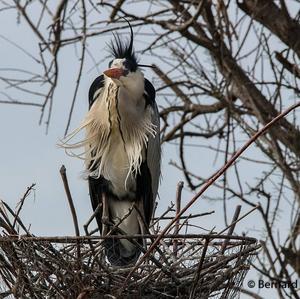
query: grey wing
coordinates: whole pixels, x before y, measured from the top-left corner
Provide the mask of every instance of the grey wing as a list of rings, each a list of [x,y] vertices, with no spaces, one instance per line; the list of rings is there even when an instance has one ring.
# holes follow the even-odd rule
[[[161,153],[160,144],[160,121],[158,109],[155,100],[155,90],[153,86],[150,81],[145,78],[144,98],[146,106],[145,109],[150,109],[151,115],[151,121],[155,128],[156,133],[155,136],[149,135],[148,139],[146,152],[145,159],[141,165],[140,173],[137,178],[137,198],[141,198],[143,201],[146,222],[149,226],[149,224],[153,215],[153,210],[157,194],[160,176]]]
[[[143,201],[144,213],[145,220],[148,227],[153,215],[153,210],[158,188],[160,173],[160,149],[159,126],[159,117],[156,105],[154,109],[153,107],[154,105],[151,106],[146,109],[151,109],[152,122],[155,126],[156,130],[155,136],[150,135],[148,141],[144,159],[140,166],[140,170],[136,178],[136,184],[137,188],[136,193],[136,198]]]
[[[156,104],[155,102],[153,106],[151,106],[152,110],[152,122],[156,127],[156,133],[155,137],[150,137],[148,141],[147,156],[147,162],[151,177],[153,201],[153,206],[157,195],[159,182],[160,178],[161,160],[160,134],[160,121],[158,109]]]

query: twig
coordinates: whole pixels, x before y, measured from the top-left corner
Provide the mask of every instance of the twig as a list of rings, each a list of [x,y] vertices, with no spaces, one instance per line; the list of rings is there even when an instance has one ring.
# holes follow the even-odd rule
[[[278,61],[282,64],[284,68],[288,70],[289,72],[293,74],[297,77],[300,78],[300,70],[297,64],[293,64],[288,61],[289,60],[284,57],[283,57],[282,53],[275,51],[275,56]]]
[[[300,106],[300,101],[287,109],[281,113],[262,128],[247,141],[241,149],[237,151],[225,165],[212,177],[200,190],[181,211],[164,229],[159,236],[153,243],[145,254],[137,263],[133,270],[131,270],[124,282],[122,286],[121,290],[124,290],[126,284],[134,272],[149,255],[157,245],[163,236],[177,220],[177,218],[184,214],[207,189],[236,161],[239,156],[253,143],[271,127],[272,125],[285,116],[290,112]]]
[[[194,297],[195,291],[197,287],[197,285],[199,281],[200,275],[206,254],[208,247],[209,242],[209,238],[205,238],[205,243],[203,247],[201,256],[197,270],[195,274],[195,278],[193,284],[192,289],[190,293],[189,299],[192,299]]]
[[[60,172],[64,186],[68,201],[72,216],[76,236],[79,237],[80,235],[79,227],[78,222],[77,216],[73,201],[69,187],[68,181],[66,173],[66,169],[64,165],[62,165],[60,169]],[[79,259],[80,257],[80,244],[78,240],[77,245],[77,255]]]
[[[68,132],[71,121],[72,116],[79,87],[80,82],[82,77],[82,72],[84,64],[86,49],[86,13],[85,0],[81,0],[82,8],[82,17],[83,21],[82,34],[83,38],[82,39],[82,46],[79,69],[76,81],[76,84],[70,109],[67,123],[64,135],[66,138],[66,136]]]
[[[25,193],[19,203],[19,207],[15,215],[15,218],[12,226],[13,226],[14,229],[17,221],[17,217],[18,218],[24,204],[25,200],[30,193],[32,191],[36,184],[34,183],[29,187],[28,187]]]
[[[176,198],[176,216],[180,213],[181,205],[181,195],[184,184],[181,180],[177,185]],[[174,233],[176,236],[179,232],[180,224],[180,217],[179,217],[176,222],[175,225]],[[177,240],[174,240],[173,251],[175,255],[176,258],[177,256]]]
[[[181,216],[180,215],[179,220],[192,219],[204,216],[210,215],[215,213],[214,209],[213,211],[201,213],[195,214],[190,214],[186,216]],[[166,216],[164,217],[156,217],[152,219],[154,220],[158,220],[162,221],[163,220],[170,220],[175,219],[173,218],[177,216]]]
[[[256,238],[241,236],[231,236],[212,233],[214,234],[179,234],[175,236],[172,234],[168,234],[161,236],[161,234],[154,234],[156,235],[149,234],[143,235],[139,234],[131,235],[117,235],[95,236],[57,236],[53,237],[39,236],[40,237],[32,236],[12,235],[0,237],[0,243],[12,242],[14,241],[35,242],[39,242],[70,243],[75,243],[78,241],[83,242],[87,242],[88,240],[97,241],[105,239],[128,239],[148,238],[148,239],[161,237],[163,239],[204,239],[208,237],[212,240],[213,239],[220,239],[241,240],[246,243],[253,244],[257,242]]]
[[[238,205],[236,208],[231,224],[230,229],[229,227],[228,234],[226,235],[231,236],[234,230],[236,223],[237,220],[239,216],[241,209],[241,205]],[[227,239],[226,239],[223,244],[221,248],[221,254],[224,254],[225,251],[229,240]]]

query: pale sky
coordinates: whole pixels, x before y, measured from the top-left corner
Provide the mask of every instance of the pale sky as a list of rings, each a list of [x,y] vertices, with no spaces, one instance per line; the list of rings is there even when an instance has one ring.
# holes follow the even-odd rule
[[[78,67],[74,63],[74,52],[71,48],[67,51],[62,51],[59,56],[61,70],[60,83],[55,93],[53,113],[48,135],[45,134],[45,125],[38,126],[40,110],[36,108],[13,105],[0,105],[0,199],[6,201],[11,207],[15,206],[26,190],[32,183],[36,183],[35,192],[27,198],[21,216],[27,226],[31,225],[31,232],[39,236],[70,235],[74,234],[73,224],[59,172],[60,166],[65,165],[82,233],[82,226],[87,220],[92,212],[89,199],[87,183],[79,177],[83,168],[83,161],[67,156],[63,150],[57,147],[58,140],[63,137],[70,104],[73,93],[72,86]],[[24,22],[16,26],[16,14],[9,12],[1,15],[1,23],[6,25],[0,27],[0,49],[1,65],[0,76],[3,75],[3,68],[23,68],[35,70],[39,67],[20,50],[1,39],[1,35],[12,40],[29,51],[35,45],[36,40],[29,31]],[[161,185],[159,189],[160,196],[158,212],[163,212],[171,201],[175,201],[176,183],[183,178],[180,172],[168,164],[170,160],[177,160],[178,152],[175,145],[163,145],[163,164]],[[215,210],[215,214],[201,218],[197,224],[210,230],[216,225],[216,230],[224,229],[222,202],[216,203],[200,198],[189,212],[200,213]],[[99,75],[96,69],[91,70],[92,61],[84,68],[82,81],[70,129],[76,128],[79,124],[87,110],[87,95],[89,86],[95,77]],[[190,150],[189,161],[199,171],[199,175],[204,177],[214,173],[222,163],[222,159],[213,164],[214,158],[203,149],[195,148]],[[263,236],[257,231],[263,226],[258,212],[254,212],[251,216],[240,222],[235,231],[239,234],[244,233],[258,238]],[[97,42],[92,44],[91,50],[98,54],[99,61],[103,52],[106,40],[99,38]],[[255,167],[246,167],[241,174],[244,182],[254,179],[256,171]],[[229,219],[233,216],[235,206],[242,203],[234,199],[228,203]],[[288,230],[289,225],[289,216],[282,211],[282,231]],[[183,194],[183,205],[192,198],[192,194],[186,190]],[[246,213],[251,207],[242,204],[242,214]],[[212,195],[221,197],[222,193],[213,188]],[[150,79],[154,76],[151,70],[147,70],[145,76]],[[149,56],[145,56],[142,63],[151,63]],[[264,296],[270,296],[272,290],[264,290]],[[246,278],[246,282],[255,275],[251,272]],[[99,67],[104,70],[107,62]],[[158,95],[157,100],[159,106],[161,100]],[[135,47],[139,48],[141,44],[136,43]],[[0,80],[0,92],[3,86]],[[29,97],[25,100],[31,101]]]

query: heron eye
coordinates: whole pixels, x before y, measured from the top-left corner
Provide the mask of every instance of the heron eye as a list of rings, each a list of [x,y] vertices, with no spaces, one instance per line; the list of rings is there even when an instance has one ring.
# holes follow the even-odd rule
[[[128,60],[125,60],[123,63],[124,67],[129,70],[130,70],[130,64]]]
[[[130,60],[126,59],[123,63],[124,67],[131,72],[134,72],[136,69],[134,62],[133,62]]]

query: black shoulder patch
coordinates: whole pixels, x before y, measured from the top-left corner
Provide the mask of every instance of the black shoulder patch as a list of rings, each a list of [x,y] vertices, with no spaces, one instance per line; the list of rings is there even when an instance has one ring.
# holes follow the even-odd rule
[[[104,86],[104,77],[105,76],[101,75],[94,80],[89,89],[89,95],[88,93],[89,99],[89,110],[96,99],[94,97],[96,92]]]
[[[146,106],[149,105],[153,107],[155,103],[155,99],[156,93],[154,88],[150,81],[145,78],[144,81],[145,86],[144,89],[144,95],[146,102]]]

